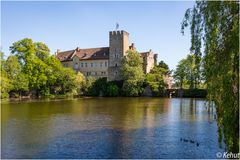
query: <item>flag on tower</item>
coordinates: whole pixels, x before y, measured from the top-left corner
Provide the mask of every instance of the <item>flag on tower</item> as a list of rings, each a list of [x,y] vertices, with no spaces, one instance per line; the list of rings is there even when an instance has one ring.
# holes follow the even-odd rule
[[[116,30],[120,29],[119,28],[119,23],[116,23]]]

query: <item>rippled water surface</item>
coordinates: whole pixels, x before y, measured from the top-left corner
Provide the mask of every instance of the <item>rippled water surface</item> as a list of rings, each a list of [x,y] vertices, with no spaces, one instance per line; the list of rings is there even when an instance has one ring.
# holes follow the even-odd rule
[[[184,99],[144,98],[97,98],[68,100],[9,103],[3,103],[1,107],[1,158],[101,158],[184,158],[216,158],[216,152],[223,152],[223,149],[219,148],[218,139],[217,126],[213,111],[208,112],[203,99]]]

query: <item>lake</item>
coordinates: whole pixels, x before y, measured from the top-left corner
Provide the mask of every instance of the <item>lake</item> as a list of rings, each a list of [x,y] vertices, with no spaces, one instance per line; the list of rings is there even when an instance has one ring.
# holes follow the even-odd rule
[[[79,99],[23,102],[6,102],[1,104],[1,158],[13,158],[95,158],[142,158],[146,159],[159,158],[216,158],[216,152],[225,152],[219,147],[218,140],[217,124],[215,118],[215,110],[208,111],[204,99],[156,98],[139,97],[137,98],[117,98],[89,98]]]

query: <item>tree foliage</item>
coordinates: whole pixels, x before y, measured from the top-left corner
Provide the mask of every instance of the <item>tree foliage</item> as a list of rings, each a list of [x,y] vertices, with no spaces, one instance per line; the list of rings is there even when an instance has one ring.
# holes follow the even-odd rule
[[[165,84],[164,80],[165,76],[169,73],[169,69],[167,65],[162,61],[161,62],[163,63],[153,67],[155,68],[153,68],[146,76],[146,84],[150,86],[154,96],[164,96],[167,84]],[[162,65],[163,64],[165,65]]]
[[[50,55],[50,51],[48,47],[44,43],[40,42],[34,42],[30,39],[26,38],[14,43],[10,48],[11,54],[6,61],[2,59],[1,68],[2,73],[1,76],[1,82],[5,85],[1,87],[1,93],[7,96],[7,93],[10,91],[18,92],[20,95],[22,91],[35,91],[37,96],[46,96],[52,94],[82,94],[82,89],[85,84],[85,78],[81,73],[76,74],[72,69],[68,68],[64,68],[59,60],[54,56]],[[3,55],[1,52],[1,56],[3,59]]]
[[[220,140],[223,138],[222,133],[223,133],[228,152],[229,151],[237,153],[239,152],[239,83],[239,1],[197,1],[193,8],[186,11],[184,20],[182,24],[182,33],[186,27],[190,25],[191,31],[191,52],[195,54],[197,58],[201,56],[201,47],[203,47],[204,52],[203,59],[204,73],[208,91],[208,99],[215,102],[217,112]]]
[[[109,83],[107,86],[106,91],[106,95],[112,97],[120,95],[119,94],[119,89],[117,85],[113,83]]]
[[[143,65],[142,67],[143,61],[143,59],[141,58],[139,53],[135,51],[129,50],[123,60],[123,65],[121,69],[121,73],[124,80],[123,86],[122,91],[123,89],[123,94],[129,96],[136,96],[140,95],[143,91],[142,85],[143,85],[144,80]]]
[[[163,68],[164,69],[168,72],[170,71],[169,68],[169,66],[162,60],[161,60],[158,65],[159,68]]]
[[[179,62],[173,75],[177,85],[178,86],[181,88],[185,88],[194,89],[199,88],[202,83],[203,83],[202,71],[202,67],[201,58],[199,62],[196,59],[196,55],[194,54],[189,54],[188,56],[180,61]]]

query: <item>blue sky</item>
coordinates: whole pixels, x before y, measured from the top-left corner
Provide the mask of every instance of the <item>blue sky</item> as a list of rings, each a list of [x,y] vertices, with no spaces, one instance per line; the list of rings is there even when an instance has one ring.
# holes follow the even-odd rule
[[[189,53],[190,43],[190,35],[188,29],[184,36],[180,33],[181,23],[186,9],[193,6],[194,2],[190,1],[184,2],[169,1],[149,2],[68,2],[49,2],[45,1],[39,2],[6,2],[1,2],[1,46],[4,53],[9,56],[9,47],[12,43],[27,37],[35,41],[45,42],[48,46],[53,54],[59,48],[61,51],[74,49],[78,46],[81,48],[87,48],[109,46],[109,31],[114,30],[116,22],[119,22],[119,30],[125,30],[130,33],[130,42],[134,43],[139,51],[147,51],[151,49],[158,54],[158,61],[163,60],[173,69],[181,59],[186,57]]]

